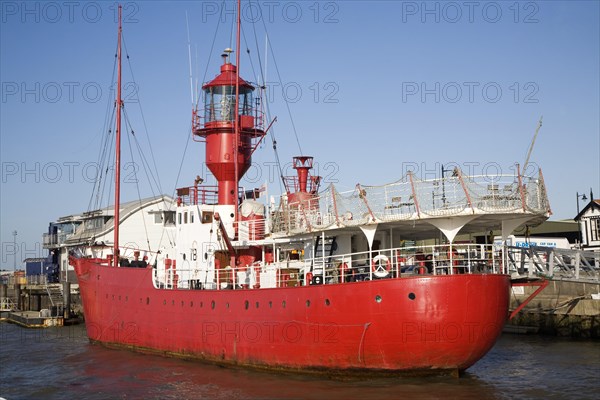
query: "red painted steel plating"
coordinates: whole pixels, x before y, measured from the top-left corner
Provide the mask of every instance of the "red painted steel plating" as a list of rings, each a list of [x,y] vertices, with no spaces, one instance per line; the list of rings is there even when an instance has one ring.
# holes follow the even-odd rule
[[[495,343],[506,321],[509,298],[510,279],[508,275],[485,274],[468,274],[437,276],[420,276],[349,283],[266,289],[218,290],[177,290],[155,289],[152,285],[152,268],[109,268],[102,259],[71,259],[79,279],[89,339],[106,345],[214,361],[221,363],[276,369],[349,373],[418,371],[435,372],[465,370],[486,354]]]

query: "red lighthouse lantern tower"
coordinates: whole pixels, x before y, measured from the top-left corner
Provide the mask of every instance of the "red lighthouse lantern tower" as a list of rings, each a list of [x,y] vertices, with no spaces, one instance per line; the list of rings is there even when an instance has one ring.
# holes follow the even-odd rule
[[[221,72],[216,78],[202,86],[204,94],[204,111],[202,116],[198,111],[194,111],[193,134],[204,139],[206,143],[206,164],[218,183],[218,205],[238,205],[238,184],[251,165],[251,156],[266,133],[263,129],[263,114],[259,111],[260,97],[254,97],[255,87],[238,76],[237,67],[229,61],[229,54],[233,51],[226,48],[221,67]]]

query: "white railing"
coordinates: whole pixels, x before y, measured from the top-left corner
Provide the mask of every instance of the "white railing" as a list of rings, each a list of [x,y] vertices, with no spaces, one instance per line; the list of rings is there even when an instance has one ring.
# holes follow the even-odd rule
[[[53,234],[43,233],[43,248],[46,249],[51,248],[55,248],[61,246],[68,238],[73,235],[68,233],[63,233]]]
[[[349,253],[345,254],[323,255],[312,258],[301,258],[294,260],[281,260],[271,263],[257,262],[252,265],[243,267],[226,267],[204,271],[202,279],[186,279],[199,271],[172,267],[153,269],[154,286],[161,289],[171,289],[194,290],[198,289],[219,290],[229,289],[233,290],[301,286],[312,284],[336,284],[381,279],[395,279],[421,275],[488,274],[504,274],[509,272],[504,266],[502,249],[495,245],[465,244],[414,246]]]
[[[553,248],[540,246],[518,247],[507,246],[505,255],[506,263],[511,273],[515,273],[521,276],[540,276],[557,279],[582,280],[594,282],[600,281],[600,252]]]
[[[381,186],[357,186],[355,190],[347,192],[338,192],[333,184],[316,197],[302,203],[288,203],[286,196],[282,197],[277,210],[272,210],[272,232],[292,234],[337,227],[362,225],[374,222],[384,222],[464,215],[501,214],[529,214],[545,216],[549,213],[549,205],[542,177],[525,177],[513,175],[485,176],[465,176],[457,172],[454,176],[431,180],[420,180],[409,174],[397,182]]]
[[[0,299],[0,311],[15,311],[17,308],[14,302],[11,298],[5,297],[1,298]]]
[[[246,241],[244,242],[262,240],[268,232],[268,226],[265,219],[263,218],[261,219],[256,219],[236,222],[234,225],[237,225],[238,241]]]

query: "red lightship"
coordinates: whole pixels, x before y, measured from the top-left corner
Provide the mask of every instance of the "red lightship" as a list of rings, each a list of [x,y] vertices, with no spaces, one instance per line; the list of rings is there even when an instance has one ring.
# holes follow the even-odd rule
[[[351,192],[339,192],[333,184],[320,189],[321,178],[312,174],[313,158],[303,155],[294,158],[293,165],[298,175],[284,178],[286,190],[278,200],[260,202],[260,190],[239,190],[240,181],[250,166],[253,153],[268,132],[255,87],[239,76],[239,50],[234,65],[226,51],[219,76],[203,85],[204,107],[194,111],[192,135],[206,144],[206,163],[218,183],[217,189],[202,185],[201,179],[177,191],[174,238],[155,252],[119,247],[119,191],[115,195],[115,235],[113,248],[99,257],[90,257],[85,250],[70,259],[78,277],[89,340],[113,346],[242,366],[278,370],[348,374],[394,374],[404,372],[462,372],[482,357],[493,347],[509,315],[511,280],[502,248],[489,244],[455,242],[456,233],[478,233],[500,228],[505,238],[520,225],[540,223],[549,216],[549,207],[542,176],[526,177],[519,174],[498,177],[491,188],[485,177],[465,176],[457,168],[451,176],[422,181],[410,173],[394,183],[380,186],[358,186]],[[116,105],[123,104],[118,90]]]

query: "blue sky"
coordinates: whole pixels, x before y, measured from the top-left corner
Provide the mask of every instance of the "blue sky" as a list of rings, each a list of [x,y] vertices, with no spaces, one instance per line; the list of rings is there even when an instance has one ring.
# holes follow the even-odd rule
[[[342,189],[352,189],[355,184],[380,184],[396,180],[409,168],[425,179],[437,176],[441,165],[456,164],[476,174],[514,171],[514,163],[523,163],[539,118],[543,115],[543,123],[530,162],[543,170],[555,219],[572,218],[576,213],[576,192],[589,194],[590,187],[600,197],[600,13],[598,1],[468,2],[334,1],[271,1],[244,5],[244,33],[255,70],[244,52],[240,69],[245,80],[259,80],[258,51],[264,59],[265,27],[273,50],[266,59],[270,114],[279,118],[274,128],[281,160],[287,164],[299,151],[285,104],[284,88],[303,153],[314,156],[326,183],[335,182]],[[107,106],[110,102],[116,38],[115,8],[113,2],[2,2],[0,26],[0,78],[2,85],[0,104],[0,152],[2,169],[0,201],[1,268],[13,268],[12,231],[18,230],[19,259],[43,255],[40,242],[50,220],[88,210]],[[194,77],[201,83],[217,75],[221,51],[230,45],[233,4],[218,1],[156,2],[124,2],[125,40],[135,80],[124,63],[128,115],[142,145],[147,142],[141,105],[164,193],[172,193],[183,158],[182,174],[177,186],[191,185],[196,174],[204,175],[204,145],[192,142],[187,148],[191,112],[186,11],[189,19]],[[255,153],[254,164],[244,184],[249,187],[271,181],[271,191],[279,193],[279,184],[273,175],[275,158],[269,140]],[[124,200],[138,199],[136,184],[124,183]],[[151,194],[139,175],[141,196]],[[126,147],[124,163],[132,161]]]

